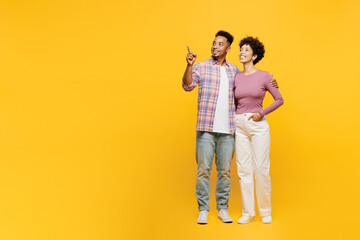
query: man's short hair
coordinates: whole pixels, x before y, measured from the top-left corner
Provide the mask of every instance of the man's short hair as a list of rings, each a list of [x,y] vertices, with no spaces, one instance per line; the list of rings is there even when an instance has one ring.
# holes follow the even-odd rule
[[[220,36],[222,36],[226,38],[230,45],[232,44],[234,38],[233,37],[230,33],[229,33],[225,31],[221,30],[217,32],[215,36],[215,37]]]

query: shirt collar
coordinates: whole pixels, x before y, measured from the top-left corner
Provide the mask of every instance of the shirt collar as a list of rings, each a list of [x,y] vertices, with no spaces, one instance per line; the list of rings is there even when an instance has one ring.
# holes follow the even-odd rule
[[[218,61],[216,60],[211,56],[210,61],[211,59],[212,64],[214,65],[217,64],[215,65],[220,65]],[[229,67],[230,66],[228,62],[227,62],[225,58],[225,66]]]

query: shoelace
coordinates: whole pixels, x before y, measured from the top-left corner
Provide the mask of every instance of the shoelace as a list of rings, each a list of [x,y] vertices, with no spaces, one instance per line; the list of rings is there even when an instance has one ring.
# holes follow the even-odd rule
[[[203,218],[207,216],[206,212],[200,212],[200,213],[199,217]]]
[[[224,217],[228,217],[228,215],[227,211],[223,210],[220,210],[220,215],[222,215]]]

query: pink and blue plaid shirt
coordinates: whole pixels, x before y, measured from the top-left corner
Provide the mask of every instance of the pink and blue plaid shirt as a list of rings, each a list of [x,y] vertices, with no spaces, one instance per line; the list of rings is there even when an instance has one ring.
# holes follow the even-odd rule
[[[220,65],[217,61],[212,58],[208,60],[196,63],[192,70],[192,76],[193,80],[192,84],[188,85],[181,83],[185,91],[192,91],[199,84],[198,95],[198,103],[197,122],[196,131],[202,131],[213,132],[213,124],[217,102],[218,95],[219,91],[220,81]],[[234,77],[239,70],[236,66],[230,63],[226,62],[225,66],[229,83],[229,102],[228,100],[229,108],[229,130],[232,135],[235,131],[235,122],[234,115],[235,111],[234,96]]]

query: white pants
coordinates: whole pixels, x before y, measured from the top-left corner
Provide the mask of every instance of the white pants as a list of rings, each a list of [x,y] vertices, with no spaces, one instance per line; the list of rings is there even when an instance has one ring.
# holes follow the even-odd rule
[[[269,155],[270,151],[270,133],[269,126],[265,117],[261,121],[257,122],[247,119],[254,113],[246,113],[242,114],[236,114],[236,131],[235,138],[236,160],[242,198],[242,208],[243,216],[256,216],[254,192],[254,185],[256,186],[256,192],[257,200],[260,216],[263,217],[271,215],[271,181],[269,173],[270,163]],[[256,185],[254,183],[254,176],[255,176]]]

